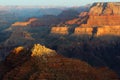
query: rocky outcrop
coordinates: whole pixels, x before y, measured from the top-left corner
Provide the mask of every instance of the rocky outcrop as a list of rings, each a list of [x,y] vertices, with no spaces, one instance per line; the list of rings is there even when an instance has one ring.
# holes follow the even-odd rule
[[[87,26],[88,27],[101,26],[108,25],[112,26],[110,25],[120,25],[119,21],[120,23],[120,3],[118,2],[114,3],[116,2],[105,2],[107,3],[103,2],[97,2],[99,3],[94,3],[91,7],[89,11],[90,12],[84,12],[80,13],[79,18],[75,18],[71,20],[66,21],[66,24],[72,25],[75,24],[85,27]]]
[[[51,30],[51,34],[55,34],[68,35],[69,33],[69,28],[67,27],[52,27]]]
[[[111,16],[105,15],[107,16],[102,15],[100,16],[90,15],[88,19],[86,24],[84,25],[87,26],[91,26],[92,27],[97,26],[110,25],[110,26],[113,25],[120,25],[119,21],[120,23],[120,15],[109,15]]]
[[[91,7],[88,14],[89,18],[86,20],[86,24],[83,26],[91,26],[89,27],[97,26],[110,25],[110,26],[113,25],[120,25],[119,21],[120,23],[120,3],[118,2],[114,3],[116,2],[109,2],[105,3],[99,2],[101,3],[97,2],[99,3],[94,3]]]
[[[42,46],[39,44],[35,44],[32,50],[30,49],[26,49],[21,52],[17,54],[13,52],[10,54],[8,56],[5,61],[0,64],[0,79],[3,80],[10,80],[8,79],[15,80],[37,80],[47,79],[51,80],[55,79],[61,80],[65,79],[66,80],[74,80],[81,79],[86,80],[90,79],[95,80],[105,80],[103,79],[114,80],[112,79],[118,80],[117,74],[106,67],[96,68],[95,68],[86,63],[86,62],[79,60],[74,59],[66,58],[57,54],[53,56],[49,56],[39,57],[39,55],[43,54],[44,55],[48,55],[43,53],[45,52],[45,53],[50,51],[51,52],[52,50]],[[30,55],[33,54],[31,51],[33,51],[35,55]],[[37,50],[38,53],[36,55],[36,51],[33,50]],[[38,55],[39,58],[37,58]],[[40,50],[40,54],[39,52]],[[49,51],[46,51],[47,50]]]
[[[94,35],[98,37],[101,36],[107,36],[105,35],[114,36],[120,36],[120,26],[99,26],[101,27],[97,26],[99,27],[79,27],[75,28],[74,34],[77,35],[81,36],[79,35],[86,35],[84,34],[92,36],[94,34],[96,34]]]
[[[90,35],[91,37],[93,29],[93,28],[90,27],[86,28],[82,27],[78,27],[76,28],[75,29],[74,34],[77,35]]]
[[[31,51],[32,52],[31,56],[35,57],[33,56],[44,56],[44,55],[48,56],[52,56],[56,54],[56,52],[55,51],[45,47],[46,46],[43,46],[39,44],[34,44],[34,45]]]
[[[118,2],[105,2],[107,3],[103,2],[97,2],[99,3],[94,3],[91,8],[89,12],[90,15],[120,15],[120,3]]]
[[[112,35],[113,36],[120,36],[120,26],[102,26],[104,27],[99,27],[97,30],[97,36]]]
[[[17,54],[24,50],[24,47],[20,46],[16,48],[13,50],[13,53]]]
[[[25,22],[16,22],[13,24],[11,25],[14,26],[20,26],[24,27],[27,26],[33,22],[37,20],[37,18],[32,18],[27,21]]]
[[[74,25],[72,26],[78,25],[85,24],[88,18],[88,12],[81,12],[78,17],[71,20],[66,21],[65,23],[68,25]]]
[[[81,23],[81,24],[79,24],[80,27],[75,28],[74,34],[78,35],[79,33],[79,35],[84,34],[90,35],[94,34],[94,30],[96,26],[97,27],[96,30],[96,31],[95,35],[98,36],[110,35],[115,36],[120,36],[120,31],[119,33],[120,25],[120,3],[118,2],[97,2],[99,3],[94,3],[91,7],[88,13],[86,12],[81,13],[79,16],[81,20],[73,20],[74,24],[77,22],[77,23]],[[69,21],[69,23],[72,23],[72,21]],[[83,16],[88,16],[87,18]],[[81,22],[83,19],[84,23],[82,21],[82,23]]]

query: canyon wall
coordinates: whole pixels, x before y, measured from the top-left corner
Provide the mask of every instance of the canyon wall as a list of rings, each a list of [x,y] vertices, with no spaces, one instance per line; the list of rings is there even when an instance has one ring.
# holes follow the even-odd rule
[[[76,29],[75,27],[74,34],[77,35],[92,35],[93,28],[88,27],[88,28],[81,27],[77,27]]]
[[[79,35],[80,36],[85,34],[88,35],[93,36],[91,35],[95,34],[95,36],[102,36],[106,35],[115,36],[120,36],[120,26],[103,26],[99,27],[79,27],[75,28],[74,33],[74,35]]]
[[[79,25],[80,27],[75,28],[74,33],[76,35],[80,35],[84,34],[91,35],[100,36],[109,35],[116,36],[120,36],[120,2],[97,2],[99,3],[94,3],[91,7],[88,13],[84,14],[89,16],[88,17],[85,22],[87,23],[81,23],[83,24]]]
[[[51,30],[51,34],[57,34],[64,35],[68,35],[69,33],[69,28],[67,27],[52,27]]]
[[[94,3],[91,7],[89,11],[89,14],[94,15],[114,15],[112,14],[116,15],[120,15],[120,2],[96,2],[98,3]]]
[[[114,25],[120,25],[120,3],[118,2],[111,2],[105,3],[99,2],[101,3],[97,2],[99,3],[94,3],[91,7],[88,14],[89,17],[88,18],[85,25],[83,26],[92,26],[90,27],[97,26],[111,25],[109,26]]]
[[[102,26],[104,27],[99,27],[97,30],[97,34],[95,35],[100,36],[107,35],[120,36],[120,26]]]
[[[99,16],[94,15],[90,15],[87,21],[87,22],[84,26],[84,27],[87,26],[91,26],[91,27],[99,25],[97,26],[111,25],[109,26],[114,25],[120,25],[120,15],[105,15],[107,16],[103,15]]]

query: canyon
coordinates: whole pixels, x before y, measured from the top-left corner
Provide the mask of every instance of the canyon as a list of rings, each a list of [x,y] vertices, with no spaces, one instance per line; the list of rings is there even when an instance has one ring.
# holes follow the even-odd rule
[[[72,33],[75,35],[80,36],[84,34],[92,36],[94,32],[94,31],[97,37],[106,35],[119,36],[120,36],[120,10],[119,11],[120,4],[118,3],[94,3],[91,7],[89,11],[90,12],[82,12],[79,16],[79,18],[76,18],[72,20],[67,21],[66,24],[69,28],[69,25],[73,24],[77,24],[78,26],[74,28],[74,32]],[[65,30],[63,30],[63,27],[61,28],[61,26],[59,27],[60,26],[56,27],[56,32],[54,31],[54,33],[61,34],[62,31],[62,33],[66,33],[67,36],[69,32],[70,33],[68,28],[67,34]],[[57,31],[57,29],[61,29],[60,28],[62,29],[60,31]],[[53,30],[52,28],[51,30],[52,34],[53,32],[52,30]],[[85,22],[84,24],[82,21],[82,20]],[[95,32],[95,30],[95,28],[97,30]],[[55,27],[53,27],[54,28],[55,30]],[[65,26],[64,29],[66,28]]]
[[[120,3],[118,2],[96,2],[98,3],[94,3],[88,8],[78,8],[80,9],[75,8],[64,10],[59,14],[53,15],[48,14],[38,17],[33,18],[35,17],[28,18],[25,20],[13,22],[12,23],[9,27],[3,31],[4,33],[9,34],[3,41],[0,46],[0,79],[3,80],[10,80],[8,79],[15,80],[29,80],[46,79],[51,80],[56,79],[61,80],[65,79],[66,80],[81,80],[79,79],[88,80],[90,79],[95,80],[119,80],[120,74],[120,68],[119,70],[120,64],[120,28]],[[2,34],[1,34],[3,36],[7,36]]]

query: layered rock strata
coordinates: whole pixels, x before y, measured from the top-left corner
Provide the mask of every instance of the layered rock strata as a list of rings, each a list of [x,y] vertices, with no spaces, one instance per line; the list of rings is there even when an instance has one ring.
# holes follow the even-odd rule
[[[11,25],[14,26],[20,26],[24,27],[27,26],[33,22],[37,20],[37,18],[32,18],[27,21],[25,22],[16,22],[13,24]]]
[[[58,34],[65,35],[69,34],[69,28],[67,27],[52,27],[51,30],[51,34]]]

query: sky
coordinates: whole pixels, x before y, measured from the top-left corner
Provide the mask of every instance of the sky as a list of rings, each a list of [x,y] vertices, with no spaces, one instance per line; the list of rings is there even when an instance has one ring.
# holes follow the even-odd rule
[[[120,2],[120,0],[0,0],[0,5],[4,5],[2,6],[6,5],[4,6],[8,5],[6,6],[10,5],[8,6],[13,5],[17,5],[26,6],[24,5],[33,6],[62,6],[66,7],[77,6],[82,6],[88,4],[90,4],[94,2]]]

